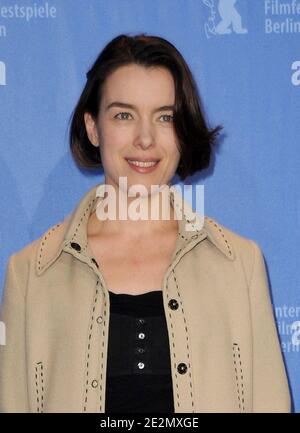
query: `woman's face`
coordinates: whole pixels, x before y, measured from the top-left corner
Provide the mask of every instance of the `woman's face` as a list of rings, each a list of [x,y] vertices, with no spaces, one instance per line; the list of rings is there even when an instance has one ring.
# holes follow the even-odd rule
[[[178,140],[174,129],[173,116],[173,109],[175,101],[175,89],[172,75],[167,69],[155,67],[147,68],[133,64],[119,67],[119,68],[108,76],[103,86],[102,95],[98,118],[95,122],[89,113],[85,113],[85,123],[89,139],[95,146],[99,146],[105,177],[105,183],[118,187],[120,177],[126,177],[128,187],[135,184],[143,184],[150,193],[150,185],[158,185],[169,184],[176,171],[180,157],[178,146]],[[155,164],[149,167],[135,165],[144,162]]]

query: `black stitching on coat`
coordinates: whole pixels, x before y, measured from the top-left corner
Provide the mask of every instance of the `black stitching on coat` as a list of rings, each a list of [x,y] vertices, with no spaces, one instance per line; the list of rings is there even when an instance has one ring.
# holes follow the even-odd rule
[[[190,381],[189,382],[190,388],[190,392],[192,408],[193,408],[192,412],[194,412],[194,407],[195,407],[194,403],[193,386],[192,379],[191,366],[189,338],[187,324],[182,300],[181,299],[179,287],[174,270],[172,272],[176,286],[178,297],[180,301],[181,309],[182,312],[185,325],[186,343],[187,354],[189,371],[189,377]]]
[[[38,270],[40,271],[42,269],[40,263],[41,265],[41,261],[43,252],[43,247],[45,242],[49,237],[52,233],[52,232],[56,230],[56,228],[60,226],[61,224],[59,223],[50,229],[43,238],[41,244],[42,245],[40,249],[40,251],[38,263]]]
[[[235,371],[236,379],[237,391],[238,395],[239,407],[240,411],[244,413],[245,409],[244,402],[245,404],[244,395],[243,373],[241,361],[240,350],[239,346],[237,343],[233,343],[232,349],[233,351],[233,356]]]
[[[86,412],[87,408],[88,393],[89,377],[89,368],[90,350],[91,346],[90,339],[91,341],[93,327],[94,321],[94,315],[97,301],[98,293],[98,280],[96,284],[96,289],[94,299],[92,314],[90,322],[89,330],[88,343],[87,359],[86,366],[86,383],[85,398],[84,403],[85,403],[83,411]]]
[[[41,412],[42,414],[44,407],[44,383],[43,366],[42,362],[37,362],[35,368],[35,379],[37,399],[37,412]],[[38,369],[40,369],[40,372],[38,372]],[[40,391],[40,396],[39,393],[39,389]]]

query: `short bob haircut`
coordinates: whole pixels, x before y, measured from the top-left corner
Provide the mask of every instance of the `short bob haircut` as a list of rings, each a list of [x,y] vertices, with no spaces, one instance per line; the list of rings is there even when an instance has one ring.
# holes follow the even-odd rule
[[[92,145],[87,136],[84,119],[84,113],[88,112],[97,120],[101,100],[102,88],[106,78],[119,67],[131,64],[136,64],[147,68],[155,66],[167,68],[173,76],[175,88],[174,126],[180,148],[180,158],[176,173],[181,180],[209,166],[212,148],[218,134],[223,127],[219,125],[213,129],[209,129],[201,107],[201,103],[196,84],[189,68],[179,51],[169,42],[163,38],[142,33],[135,36],[130,36],[122,34],[110,41],[102,51],[91,68],[87,73],[87,81],[77,104],[70,118],[71,123],[69,136],[70,146],[73,157],[78,165],[83,168],[97,168],[102,165],[99,148]]]

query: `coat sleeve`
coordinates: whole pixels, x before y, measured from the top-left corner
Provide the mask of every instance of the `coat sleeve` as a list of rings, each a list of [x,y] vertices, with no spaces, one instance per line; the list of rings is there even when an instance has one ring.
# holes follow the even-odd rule
[[[29,412],[27,385],[26,353],[25,348],[25,297],[21,287],[21,281],[18,280],[15,264],[15,257],[14,255],[9,258],[6,272],[2,302],[0,309],[0,315],[2,334],[1,343],[6,343],[0,345],[0,413],[17,412]],[[23,285],[26,278],[23,274]]]
[[[251,308],[253,340],[253,412],[291,412],[291,405],[289,387],[279,340],[273,312],[266,270],[263,256],[260,248],[256,243],[252,241],[254,249],[254,258],[252,274],[249,287]]]

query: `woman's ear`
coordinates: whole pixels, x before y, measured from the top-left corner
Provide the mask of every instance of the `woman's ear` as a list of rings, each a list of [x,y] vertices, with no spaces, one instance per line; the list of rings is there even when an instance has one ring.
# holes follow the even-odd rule
[[[88,137],[90,141],[95,147],[99,147],[99,139],[98,135],[95,121],[93,117],[89,112],[85,112],[84,115],[84,120],[87,133]]]

